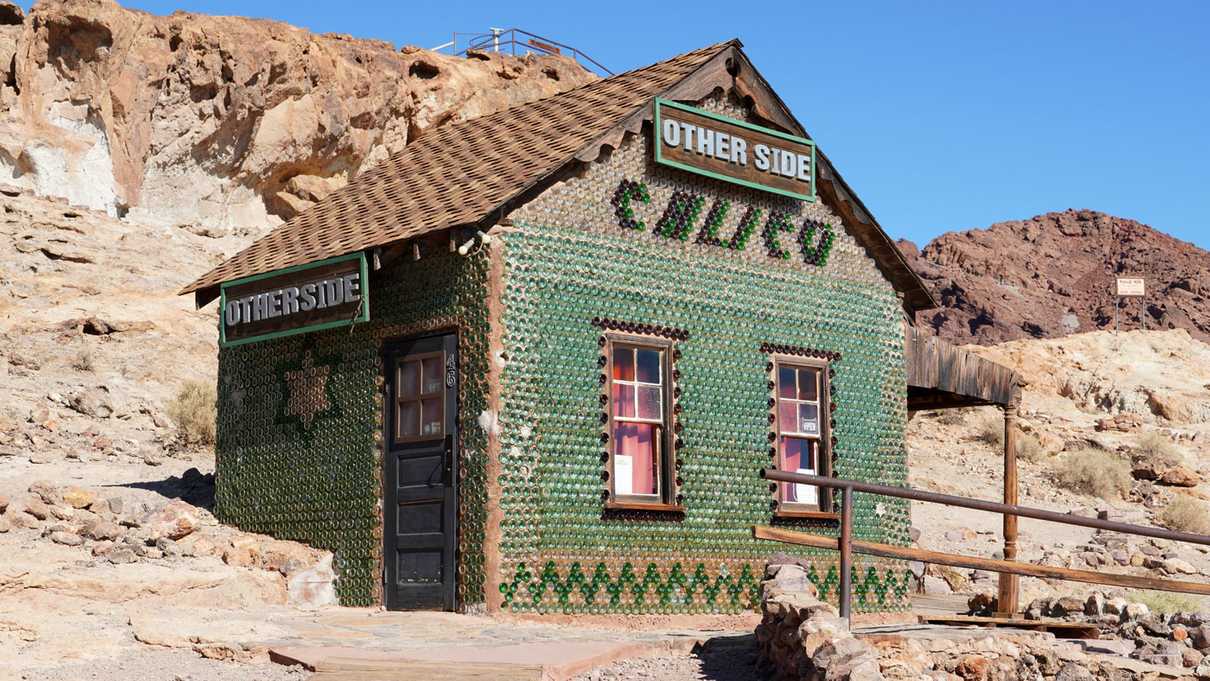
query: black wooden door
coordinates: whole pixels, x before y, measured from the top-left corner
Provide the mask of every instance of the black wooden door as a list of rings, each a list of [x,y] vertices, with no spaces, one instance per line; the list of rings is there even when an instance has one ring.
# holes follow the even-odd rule
[[[390,609],[451,609],[455,608],[457,469],[457,342],[454,334],[395,341],[385,347],[386,393],[385,397],[384,548],[386,605]]]

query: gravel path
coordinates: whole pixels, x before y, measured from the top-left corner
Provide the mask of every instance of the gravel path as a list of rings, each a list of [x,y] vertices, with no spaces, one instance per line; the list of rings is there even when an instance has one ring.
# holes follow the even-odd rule
[[[574,678],[573,681],[625,681],[649,679],[655,681],[758,681],[763,678],[756,670],[756,648],[754,636],[749,635],[712,639],[691,655],[661,656],[624,660],[611,665],[600,667]]]
[[[71,663],[56,667],[34,671],[20,677],[26,681],[208,681],[304,681],[312,675],[300,667],[294,666],[289,667],[268,662],[257,664],[239,664],[206,659],[191,651],[145,648],[118,658]]]

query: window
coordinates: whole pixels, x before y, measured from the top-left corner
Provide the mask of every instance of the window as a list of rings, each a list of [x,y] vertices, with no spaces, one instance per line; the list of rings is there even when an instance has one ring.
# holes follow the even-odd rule
[[[675,449],[679,442],[674,418],[677,392],[673,384],[676,373],[673,364],[678,355],[673,338],[640,333],[645,327],[626,325],[627,332],[608,331],[602,338],[603,397],[607,467],[607,508],[680,511]]]
[[[825,476],[831,474],[829,448],[828,365],[826,361],[818,361],[796,358],[775,358],[772,364],[775,396],[772,401],[773,445],[778,470]],[[777,491],[777,512],[782,515],[807,514],[830,511],[830,495],[813,485],[786,483],[779,483]]]
[[[396,442],[407,442],[444,438],[445,373],[442,351],[409,356],[399,361],[396,367],[396,413],[394,438]]]

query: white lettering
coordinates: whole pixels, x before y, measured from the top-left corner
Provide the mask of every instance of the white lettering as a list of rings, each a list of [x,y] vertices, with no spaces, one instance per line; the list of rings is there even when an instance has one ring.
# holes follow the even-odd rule
[[[811,163],[810,156],[801,154],[797,155],[798,165],[797,179],[802,181],[811,182]]]
[[[743,166],[747,166],[747,142],[743,138],[735,137],[731,137],[731,155],[730,162]]]
[[[298,297],[299,291],[297,287],[289,287],[284,289],[282,306],[285,314],[293,314],[299,311]]]
[[[360,300],[360,277],[359,273],[352,273],[343,276],[343,297],[346,302],[354,302]]]
[[[715,133],[711,130],[703,128],[698,128],[698,132],[697,153],[701,155],[714,156],[714,139]]]
[[[780,160],[781,174],[786,177],[793,178],[797,176],[797,157],[795,154],[782,150]]]
[[[308,312],[316,307],[316,284],[312,283],[307,283],[302,286],[300,290],[299,309],[304,312]]]
[[[662,126],[663,140],[666,145],[674,148],[680,146],[680,127],[677,121],[673,120],[664,120]]]
[[[225,315],[225,322],[227,326],[234,326],[238,324],[240,320],[240,302],[236,300],[234,301],[228,301],[225,307],[224,313]]]
[[[716,147],[715,152],[715,157],[728,162],[730,153],[729,148],[729,142],[731,138],[728,134],[721,132],[716,132],[715,139],[715,143]]]
[[[277,290],[268,293],[268,316],[272,318],[280,317],[282,315],[281,300],[282,290]]]
[[[680,124],[684,136],[684,140],[683,144],[685,149],[692,150],[694,142],[694,134],[697,128],[689,123],[683,122]]]
[[[768,171],[770,167],[769,158],[770,149],[765,145],[759,143],[754,146],[755,167],[761,171]]]

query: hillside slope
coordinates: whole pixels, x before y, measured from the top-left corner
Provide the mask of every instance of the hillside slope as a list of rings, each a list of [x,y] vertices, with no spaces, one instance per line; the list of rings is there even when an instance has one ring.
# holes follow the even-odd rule
[[[596,78],[569,59],[558,57],[521,58],[482,52],[463,59],[409,46],[397,51],[388,43],[333,34],[317,35],[282,22],[182,13],[161,17],[123,8],[110,0],[42,0],[25,17],[17,6],[0,1],[0,182],[68,200],[75,205],[163,224],[191,223],[213,227],[256,227],[287,219],[434,126],[472,118],[569,89]]]
[[[1186,329],[1196,338],[1210,340],[1210,253],[1138,222],[1088,210],[1066,210],[1022,220],[999,222],[987,228],[943,234],[919,251],[909,242],[899,242],[910,262],[930,288],[943,307],[920,314],[920,321],[942,336],[960,342],[993,343],[1027,337],[1050,338],[1100,329],[1112,329],[1115,322],[1113,288],[1115,276],[1141,276],[1147,279],[1148,295],[1144,300],[1131,299],[1117,312],[1119,329]]]

